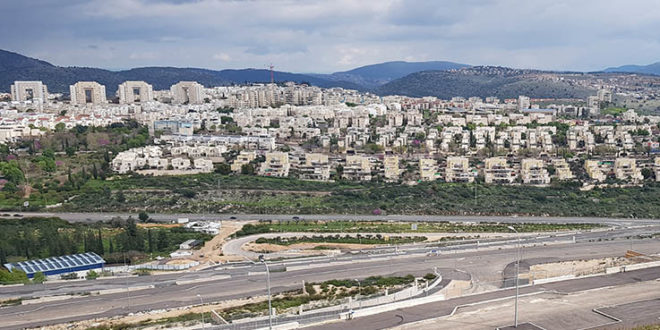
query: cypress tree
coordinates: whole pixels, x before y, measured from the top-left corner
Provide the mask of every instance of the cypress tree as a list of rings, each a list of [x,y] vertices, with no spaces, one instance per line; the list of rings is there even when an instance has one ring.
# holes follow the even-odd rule
[[[153,246],[152,231],[151,229],[148,229],[147,233],[148,239],[149,252],[152,253],[153,251]]]
[[[0,265],[3,265],[7,263],[6,254],[3,248],[0,248]]]
[[[98,236],[97,249],[96,253],[100,255],[104,254],[104,249],[102,235],[102,231],[100,227],[98,230]]]

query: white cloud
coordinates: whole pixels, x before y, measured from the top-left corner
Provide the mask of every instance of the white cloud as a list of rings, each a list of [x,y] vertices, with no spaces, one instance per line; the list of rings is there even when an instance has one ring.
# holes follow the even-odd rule
[[[225,62],[229,62],[232,60],[231,56],[226,53],[219,53],[215,54],[211,57],[215,60],[219,60]]]

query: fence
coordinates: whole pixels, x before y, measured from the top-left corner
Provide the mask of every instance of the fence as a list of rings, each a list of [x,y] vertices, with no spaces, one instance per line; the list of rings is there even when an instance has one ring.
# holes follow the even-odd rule
[[[154,270],[165,270],[169,271],[176,270],[184,270],[199,265],[199,262],[195,261],[185,264],[178,264],[174,265],[168,264],[147,264],[131,265],[123,266],[105,267],[103,270],[113,272],[123,272],[141,269]]]

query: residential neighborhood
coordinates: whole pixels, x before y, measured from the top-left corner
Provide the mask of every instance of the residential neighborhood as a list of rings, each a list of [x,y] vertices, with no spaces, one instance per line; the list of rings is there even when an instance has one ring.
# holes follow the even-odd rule
[[[219,164],[227,164],[232,172],[277,177],[295,177],[303,180],[326,181],[342,180],[363,181],[380,180],[413,184],[420,181],[472,182],[477,179],[494,184],[548,185],[553,181],[579,180],[585,184],[601,184],[610,179],[619,184],[637,184],[651,176],[658,178],[655,153],[659,150],[660,116],[640,115],[633,109],[626,109],[616,116],[604,115],[601,108],[612,102],[612,92],[604,86],[580,105],[548,104],[541,108],[535,99],[524,96],[508,100],[454,97],[450,100],[427,97],[380,96],[339,88],[327,89],[291,83],[281,85],[267,84],[205,88],[196,82],[181,82],[164,91],[154,91],[151,85],[140,81],[129,81],[119,85],[117,90],[118,104],[105,99],[105,86],[92,82],[80,82],[71,86],[72,98],[68,101],[47,92],[47,86],[37,81],[16,81],[12,87],[12,101],[0,103],[0,141],[15,141],[25,136],[40,136],[52,131],[71,129],[78,126],[106,126],[132,119],[148,127],[154,145],[122,151],[113,156],[112,169],[119,174],[134,172],[157,175],[213,172]]]

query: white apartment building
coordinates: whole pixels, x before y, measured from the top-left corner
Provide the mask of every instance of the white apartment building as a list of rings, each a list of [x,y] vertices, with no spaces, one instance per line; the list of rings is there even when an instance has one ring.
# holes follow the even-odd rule
[[[106,90],[105,86],[93,81],[80,81],[75,84],[70,86],[70,103],[78,105],[88,105],[86,104],[98,105],[107,103],[106,94]]]
[[[120,104],[130,104],[139,103],[150,102],[154,101],[153,86],[143,81],[126,81],[118,86],[118,95]]]
[[[437,161],[434,159],[423,158],[419,160],[419,164],[420,178],[423,181],[436,181],[439,176],[437,164]]]
[[[204,91],[204,87],[200,84],[196,82],[190,81],[183,81],[171,86],[170,90],[172,98],[172,103],[177,104],[199,104],[204,103],[205,96]]]
[[[446,166],[445,175],[445,181],[448,182],[470,182],[470,183],[474,181],[474,176],[470,167],[468,158],[464,157],[448,157]]]
[[[550,177],[547,170],[544,165],[543,161],[539,159],[526,158],[521,161],[521,176],[524,184],[541,185],[546,185],[550,183]]]
[[[284,177],[288,177],[290,169],[289,154],[285,152],[270,152],[265,154],[265,162],[261,166],[259,174],[265,176]]]
[[[304,155],[305,158],[303,163],[298,166],[298,170],[300,179],[304,180],[317,181],[325,181],[329,180],[330,176],[330,167],[328,157],[327,155],[318,153],[308,153]]]
[[[371,172],[371,164],[369,158],[364,156],[356,155],[350,155],[346,157],[346,161],[343,170],[342,178],[357,181],[368,181],[372,179]]]
[[[503,183],[513,183],[517,176],[515,171],[508,164],[507,159],[500,157],[494,157],[485,159],[484,175],[485,179],[485,183],[489,184],[494,183],[502,184]]]

